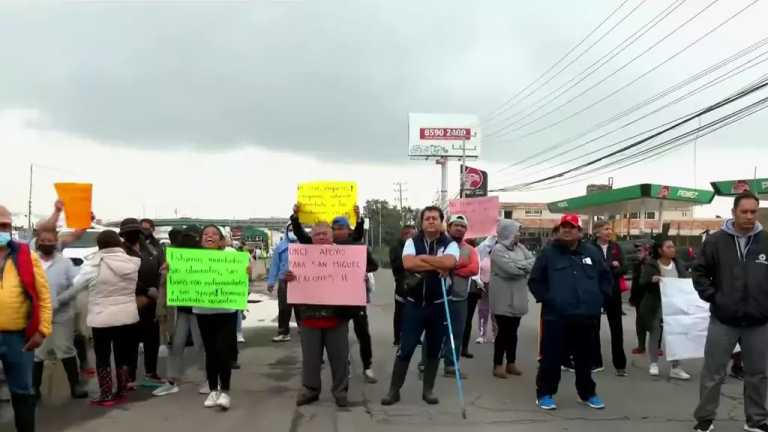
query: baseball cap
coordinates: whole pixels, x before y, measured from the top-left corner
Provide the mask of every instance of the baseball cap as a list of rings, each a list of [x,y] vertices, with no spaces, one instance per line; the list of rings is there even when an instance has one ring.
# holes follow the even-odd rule
[[[141,226],[138,220],[134,218],[126,218],[120,223],[120,227],[119,234],[121,235],[127,232],[136,231],[141,231]]]
[[[449,219],[448,224],[449,226],[453,224],[458,223],[465,226],[465,227],[468,226],[468,221],[466,217],[466,216],[459,214],[455,215],[452,215]]]
[[[561,226],[566,223],[574,226],[580,229],[582,228],[582,225],[580,217],[576,214],[570,214],[566,213],[561,217],[559,226],[560,225]]]
[[[350,224],[348,218],[344,216],[338,216],[333,219],[333,220],[331,224],[333,226],[337,226],[350,227]]]

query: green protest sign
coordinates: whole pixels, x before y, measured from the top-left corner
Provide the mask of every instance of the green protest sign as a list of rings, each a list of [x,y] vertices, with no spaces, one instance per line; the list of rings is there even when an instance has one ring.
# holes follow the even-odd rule
[[[187,306],[207,308],[223,308],[243,310],[247,308],[247,300],[249,289],[249,278],[246,270],[249,264],[249,255],[244,252],[198,249],[168,248],[166,253],[169,269],[167,280],[167,303],[171,306]]]

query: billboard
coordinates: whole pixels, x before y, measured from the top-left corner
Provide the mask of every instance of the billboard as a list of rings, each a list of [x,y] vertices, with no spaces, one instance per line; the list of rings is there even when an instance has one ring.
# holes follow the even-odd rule
[[[484,197],[488,195],[488,172],[476,168],[467,166],[463,166],[463,196],[468,198],[475,197]]]
[[[461,158],[463,154],[468,159],[477,159],[480,155],[482,135],[479,126],[479,120],[476,115],[460,114],[436,114],[410,113],[409,118],[409,156],[413,158],[438,158],[442,157]]]

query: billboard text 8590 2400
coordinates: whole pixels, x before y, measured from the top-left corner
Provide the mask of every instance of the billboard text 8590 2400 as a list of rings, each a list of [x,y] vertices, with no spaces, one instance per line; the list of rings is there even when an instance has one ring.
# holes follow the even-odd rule
[[[409,156],[413,158],[439,158],[443,157],[475,159],[479,157],[482,137],[477,116],[465,114],[430,114],[410,113],[409,118]]]

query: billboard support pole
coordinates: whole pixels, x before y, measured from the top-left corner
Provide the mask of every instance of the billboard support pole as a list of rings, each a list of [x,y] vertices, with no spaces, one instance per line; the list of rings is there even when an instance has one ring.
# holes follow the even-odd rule
[[[464,189],[466,158],[466,140],[462,140],[462,154],[460,174],[460,190],[459,197],[464,199]]]
[[[441,165],[441,179],[440,202],[440,207],[444,209],[447,208],[447,172],[448,158],[444,156],[436,160],[436,164]]]

